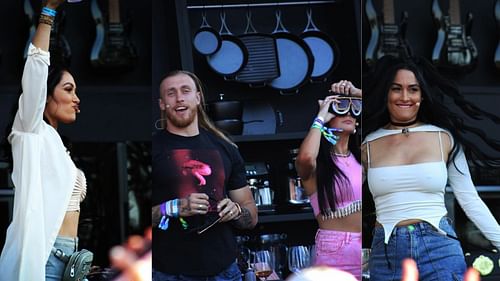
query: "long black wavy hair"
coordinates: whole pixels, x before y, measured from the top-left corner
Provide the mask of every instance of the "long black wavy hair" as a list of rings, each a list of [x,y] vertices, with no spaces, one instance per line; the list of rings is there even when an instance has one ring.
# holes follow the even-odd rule
[[[478,137],[493,150],[500,151],[500,140],[490,139],[484,131],[468,123],[464,116],[477,120],[489,119],[499,125],[500,118],[492,113],[486,112],[466,100],[455,83],[441,75],[434,66],[423,57],[397,58],[393,56],[385,56],[379,60],[375,66],[363,78],[363,132],[364,136],[384,126],[390,122],[389,113],[387,107],[388,94],[397,72],[403,68],[413,72],[420,86],[423,99],[416,120],[443,128],[449,131],[454,139],[454,144],[447,164],[454,160],[458,152],[458,146],[462,147],[467,158],[480,166],[496,166],[500,165],[500,159],[493,158],[491,154],[486,153],[484,149],[480,149],[481,145],[465,137],[467,133]]]
[[[62,64],[52,64],[49,68],[47,82],[47,98],[53,95],[55,87],[58,85],[62,78],[64,72],[68,72],[71,73],[68,67],[67,67]],[[19,104],[17,99],[13,105],[11,109],[10,116],[11,114],[10,121],[6,127],[4,133],[4,137],[2,141],[2,145],[3,154],[2,158],[12,166],[12,149],[10,144],[8,140],[8,136],[10,135],[15,116],[16,112],[17,114]],[[61,136],[62,140],[69,152],[71,149],[71,142],[67,137]],[[22,87],[20,87],[19,96],[22,94]],[[48,120],[44,117],[43,118],[48,124]]]
[[[335,212],[337,204],[341,202],[341,199],[345,199],[353,196],[352,190],[345,187],[350,186],[350,180],[340,168],[336,165],[335,161],[332,161],[332,157],[336,158],[331,152],[334,146],[322,137],[321,139],[319,151],[316,161],[317,189],[318,201],[322,216],[323,215],[327,215],[329,210]],[[360,152],[360,129],[354,134],[350,135],[348,146],[349,149],[359,163],[361,163],[360,158],[361,153]],[[337,194],[335,186],[339,186],[340,194]]]

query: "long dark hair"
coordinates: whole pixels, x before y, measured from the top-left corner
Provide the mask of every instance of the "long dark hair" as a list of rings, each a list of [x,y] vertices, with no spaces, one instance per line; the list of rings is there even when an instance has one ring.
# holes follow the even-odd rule
[[[201,81],[195,74],[188,71],[182,70],[175,70],[168,73],[162,77],[160,84],[166,79],[170,77],[182,74],[189,76],[194,82],[196,87],[196,90],[200,92],[200,103],[197,108],[198,116],[198,122],[200,127],[211,132],[222,139],[236,147],[236,144],[233,142],[223,133],[215,126],[208,116],[205,110],[206,106],[205,98],[204,94],[203,85]],[[166,125],[166,121],[161,123],[161,128],[165,129]],[[162,110],[161,116],[162,120],[166,119]],[[161,92],[160,97],[161,99]]]
[[[47,98],[53,95],[55,87],[58,85],[62,78],[64,72],[70,72],[68,67],[58,64],[52,64],[49,68],[47,82]],[[16,112],[17,114],[19,104],[17,99],[15,103],[12,106],[10,114],[11,114],[10,121],[6,127],[4,134],[4,138],[2,141],[3,158],[10,164],[10,167],[12,167],[12,149],[7,137],[10,135],[15,116]],[[62,141],[68,150],[71,150],[71,142],[67,137],[61,136]],[[22,87],[20,87],[19,96],[22,94]],[[48,122],[44,116],[44,121]]]
[[[332,161],[332,144],[325,139],[321,137],[319,153],[316,159],[317,166],[316,170],[317,180],[317,189],[318,201],[322,216],[323,215],[327,215],[329,211],[334,212],[341,200],[353,195],[351,190],[345,187],[349,186],[350,180],[340,168],[336,165],[335,161]],[[348,148],[360,164],[360,134],[359,130],[357,132],[349,137]],[[340,194],[337,195],[336,186],[339,186]]]
[[[471,134],[480,138],[487,146],[496,151],[500,151],[500,141],[488,138],[484,131],[467,123],[462,114],[476,120],[489,119],[499,125],[500,117],[484,111],[466,100],[454,82],[441,75],[432,64],[422,57],[398,58],[391,56],[385,56],[379,60],[373,69],[363,77],[364,106],[363,111],[363,130],[365,136],[390,122],[387,106],[388,94],[397,72],[403,68],[413,72],[420,86],[423,99],[417,117],[419,121],[446,129],[453,135],[454,143],[451,154],[448,160],[448,164],[455,160],[460,145],[463,149],[466,157],[479,166],[495,166],[500,164],[500,160],[494,158],[479,148],[483,145],[466,139],[465,134]]]

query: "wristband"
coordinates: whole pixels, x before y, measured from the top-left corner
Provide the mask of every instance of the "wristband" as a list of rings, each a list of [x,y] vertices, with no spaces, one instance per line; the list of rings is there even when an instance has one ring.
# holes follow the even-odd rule
[[[57,13],[56,10],[50,9],[52,8],[44,7],[43,6],[41,13],[42,15],[46,15],[51,17],[55,17]]]

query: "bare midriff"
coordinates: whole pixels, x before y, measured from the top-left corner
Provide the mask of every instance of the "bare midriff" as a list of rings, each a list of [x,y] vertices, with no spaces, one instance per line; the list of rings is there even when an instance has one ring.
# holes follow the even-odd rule
[[[408,220],[403,220],[397,223],[396,226],[405,226],[418,223],[423,222],[422,220],[418,219],[406,219]],[[377,220],[376,225],[377,226],[383,227],[382,226]]]
[[[77,237],[78,227],[79,217],[80,213],[77,211],[69,211],[65,213],[65,216],[62,225],[59,231],[59,236],[70,237]]]
[[[321,214],[318,215],[317,219],[320,229],[329,230],[341,231],[346,232],[361,232],[362,226],[362,217],[361,212],[356,212],[352,214],[345,217],[328,219],[324,220],[321,218]]]

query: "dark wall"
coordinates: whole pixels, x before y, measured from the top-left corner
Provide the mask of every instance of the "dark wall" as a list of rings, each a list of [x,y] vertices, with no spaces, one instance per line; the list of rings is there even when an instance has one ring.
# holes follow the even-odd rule
[[[462,23],[464,23],[466,14],[470,12],[474,15],[471,34],[479,53],[477,66],[472,72],[461,74],[452,74],[443,72],[446,76],[456,82],[467,99],[486,111],[498,114],[500,102],[500,70],[495,68],[494,59],[494,53],[499,41],[497,26],[494,13],[494,5],[496,1],[492,0],[477,1],[471,0],[460,0],[460,6]],[[437,35],[437,29],[432,14],[432,0],[410,1],[394,0],[396,21],[401,20],[401,15],[405,10],[408,14],[408,19],[406,37],[408,42],[411,46],[415,55],[422,56],[431,59],[433,50]],[[497,124],[487,121],[476,121],[468,120],[476,126],[486,131],[489,136],[500,139],[500,131]],[[367,0],[363,0],[363,58],[371,35],[364,7]],[[448,15],[449,1],[438,0],[443,14]],[[378,13],[382,12],[383,0],[372,0]],[[365,64],[363,70],[367,69]]]
[[[77,92],[81,101],[81,113],[75,123],[70,126],[62,126],[60,130],[62,134],[68,135],[75,141],[112,141],[135,140],[142,141],[149,140],[150,132],[145,124],[149,124],[151,75],[151,6],[150,1],[141,2],[141,5],[134,5],[132,1],[124,0],[120,2],[121,17],[123,22],[129,22],[129,38],[136,47],[139,57],[135,68],[130,71],[119,73],[112,71],[97,71],[91,67],[89,57],[96,33],[95,26],[90,10],[91,0],[73,4],[64,4],[62,8],[66,13],[66,22],[64,26],[64,35],[69,42],[72,51],[71,68],[77,84]],[[6,1],[3,6],[10,12],[5,14],[4,20],[10,24],[1,25],[0,34],[1,39],[0,48],[3,52],[0,64],[0,110],[2,118],[0,118],[0,134],[3,138],[5,125],[8,121],[9,112],[12,104],[16,102],[24,63],[22,58],[24,47],[28,39],[29,24],[24,13],[23,1]],[[37,15],[40,10],[40,1],[31,1]],[[105,12],[107,1],[102,1],[101,9]]]

